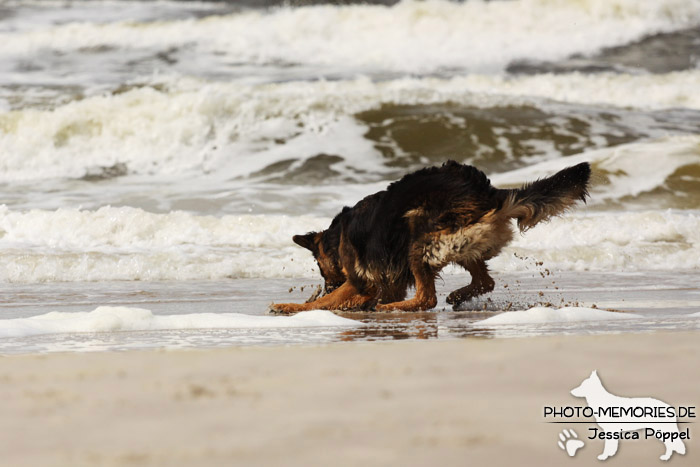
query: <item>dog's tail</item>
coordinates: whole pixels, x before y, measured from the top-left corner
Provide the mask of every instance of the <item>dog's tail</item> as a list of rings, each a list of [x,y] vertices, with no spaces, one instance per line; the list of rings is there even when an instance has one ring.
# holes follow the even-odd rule
[[[524,185],[519,189],[503,190],[504,197],[502,212],[508,217],[517,219],[519,229],[524,232],[538,223],[560,214],[573,206],[578,201],[586,202],[591,171],[589,163],[585,162],[562,170],[550,177],[544,178]]]

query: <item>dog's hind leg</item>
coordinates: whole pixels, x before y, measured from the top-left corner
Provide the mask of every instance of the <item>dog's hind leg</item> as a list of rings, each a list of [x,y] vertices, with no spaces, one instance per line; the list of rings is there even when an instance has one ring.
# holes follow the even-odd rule
[[[294,314],[300,312],[318,309],[333,310],[341,310],[362,309],[369,305],[374,299],[374,295],[362,294],[348,280],[344,284],[332,292],[313,301],[301,304],[292,303],[282,304],[271,304],[268,311],[273,314]]]
[[[412,299],[390,303],[377,305],[377,311],[391,311],[395,310],[406,311],[421,311],[430,309],[435,307],[437,303],[437,298],[435,288],[435,271],[427,264],[423,263],[421,259],[416,256],[411,261],[410,268],[415,280],[416,292],[415,297]]]
[[[472,280],[469,285],[456,290],[450,293],[446,300],[448,304],[457,305],[478,296],[493,291],[495,284],[493,278],[489,275],[488,268],[484,260],[480,259],[472,262],[461,261],[457,262],[468,271],[472,275]]]

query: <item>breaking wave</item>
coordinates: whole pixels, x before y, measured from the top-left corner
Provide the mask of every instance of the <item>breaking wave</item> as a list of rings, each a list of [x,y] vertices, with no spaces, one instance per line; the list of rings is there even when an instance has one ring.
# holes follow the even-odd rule
[[[681,0],[519,0],[503,2],[429,0],[425,1],[406,0],[390,7],[375,5],[325,5],[297,8],[274,8],[266,10],[246,10],[232,14],[166,21],[119,21],[105,24],[73,21],[47,28],[0,34],[0,57],[27,56],[48,51],[89,53],[114,49],[116,57],[135,49],[146,49],[161,53],[160,65],[175,64],[172,68],[198,76],[198,65],[205,56],[211,69],[240,65],[293,66],[310,66],[357,72],[383,70],[418,73],[448,71],[456,69],[478,72],[501,71],[510,61],[531,57],[554,60],[574,54],[590,54],[602,48],[626,43],[647,35],[689,27],[700,23],[700,3]]]
[[[179,212],[155,214],[134,208],[102,208],[96,211],[62,210],[17,212],[4,207],[0,211],[0,260],[5,266],[0,274],[0,281],[13,282],[139,280],[188,280],[238,278],[320,277],[314,261],[309,252],[293,244],[291,234],[326,228],[329,218],[262,215],[212,217]],[[700,268],[700,213],[694,211],[588,212],[581,210],[536,227],[514,241],[501,255],[490,262],[494,270],[527,271],[533,267],[532,261],[523,261],[523,257],[535,258],[549,268],[567,270],[663,270]]]
[[[474,76],[444,80],[428,78],[373,82],[367,79],[332,82],[298,82],[262,85],[209,83],[187,79],[167,80],[114,95],[95,96],[47,110],[31,108],[0,113],[0,181],[10,182],[48,179],[106,177],[126,175],[170,175],[193,173],[217,176],[224,180],[261,174],[280,167],[305,170],[304,163],[336,167],[344,177],[336,181],[374,181],[397,176],[396,167],[409,170],[430,161],[451,158],[486,164],[486,170],[508,170],[503,160],[519,161],[520,165],[590,149],[673,133],[692,133],[700,122],[700,70],[657,76],[606,75],[586,76],[577,74],[511,78]],[[592,89],[602,108],[553,106],[551,98],[567,103],[590,103]],[[641,113],[619,107],[660,109],[655,113]],[[409,139],[416,131],[426,135],[420,142]]]

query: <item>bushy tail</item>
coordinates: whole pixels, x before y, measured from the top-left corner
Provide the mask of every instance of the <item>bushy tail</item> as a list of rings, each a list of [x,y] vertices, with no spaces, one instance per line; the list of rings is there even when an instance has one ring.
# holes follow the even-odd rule
[[[582,163],[577,165],[564,169],[552,176],[523,185],[520,189],[504,190],[505,197],[502,210],[506,216],[517,219],[520,230],[525,231],[540,222],[562,213],[573,206],[578,201],[586,201],[591,170],[589,163]]]

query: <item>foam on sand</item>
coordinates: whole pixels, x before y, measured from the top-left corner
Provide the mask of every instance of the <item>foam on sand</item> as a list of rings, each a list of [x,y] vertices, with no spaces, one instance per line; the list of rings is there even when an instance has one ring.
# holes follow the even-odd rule
[[[334,327],[361,326],[363,323],[338,316],[329,311],[319,310],[304,312],[291,316],[263,316],[234,313],[208,313],[165,315],[154,315],[150,310],[139,308],[101,306],[90,312],[52,312],[32,317],[0,320],[0,337],[4,338],[51,334],[99,332],[172,330],[187,329],[224,329]]]
[[[629,313],[614,312],[597,309],[581,307],[565,307],[561,308],[539,307],[535,307],[528,310],[501,313],[489,318],[479,321],[475,324],[481,326],[527,324],[571,323],[581,322],[615,320],[640,318],[640,315]]]

